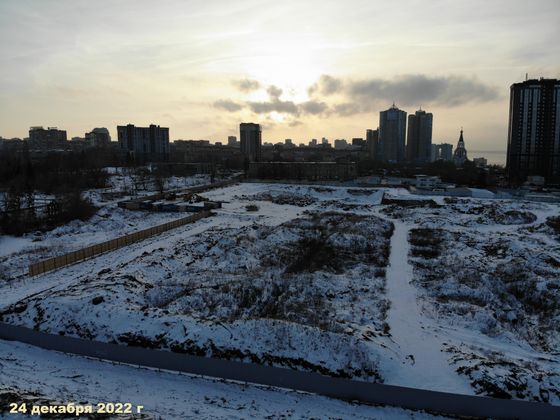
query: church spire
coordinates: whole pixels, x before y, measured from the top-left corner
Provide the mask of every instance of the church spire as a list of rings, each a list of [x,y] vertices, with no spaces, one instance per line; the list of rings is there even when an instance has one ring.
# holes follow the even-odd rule
[[[467,155],[467,151],[465,147],[463,135],[463,127],[461,127],[459,140],[458,141],[457,146],[454,152],[454,161],[456,165],[456,166],[461,167],[468,159]]]

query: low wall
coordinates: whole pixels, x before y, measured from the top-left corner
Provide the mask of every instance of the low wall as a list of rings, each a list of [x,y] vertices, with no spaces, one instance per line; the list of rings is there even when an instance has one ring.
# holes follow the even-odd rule
[[[45,333],[23,327],[0,323],[0,339],[19,341],[46,349],[106,360],[175,371],[309,392],[339,399],[367,403],[388,405],[449,415],[511,419],[560,419],[560,407],[542,403],[501,399],[455,394],[328,377],[319,374],[261,365],[194,356],[166,351],[124,346]]]

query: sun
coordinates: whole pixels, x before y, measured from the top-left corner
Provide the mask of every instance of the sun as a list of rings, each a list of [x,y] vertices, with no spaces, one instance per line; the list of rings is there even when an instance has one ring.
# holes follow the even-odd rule
[[[308,99],[307,90],[318,78],[322,73],[321,59],[317,55],[312,45],[304,40],[292,39],[273,39],[264,40],[266,46],[261,46],[255,56],[244,57],[244,72],[251,78],[257,80],[264,85],[274,85],[283,89],[283,98],[296,101],[303,101]]]

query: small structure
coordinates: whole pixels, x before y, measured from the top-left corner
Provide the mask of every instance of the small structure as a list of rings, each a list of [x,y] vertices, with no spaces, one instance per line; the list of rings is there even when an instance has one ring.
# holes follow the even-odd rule
[[[530,186],[534,186],[541,187],[545,185],[545,179],[543,176],[533,175],[529,175],[525,184],[525,185]]]
[[[438,176],[416,175],[416,179],[415,184],[416,188],[421,189],[427,189],[431,190],[436,188],[441,184],[441,180]]]
[[[484,168],[488,166],[488,162],[486,158],[482,157],[476,157],[478,158],[473,158],[473,162],[476,167],[480,168]]]

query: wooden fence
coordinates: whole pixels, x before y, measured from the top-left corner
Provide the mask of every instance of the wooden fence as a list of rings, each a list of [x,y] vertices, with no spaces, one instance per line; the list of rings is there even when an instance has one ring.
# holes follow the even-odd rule
[[[161,233],[198,220],[212,215],[211,211],[205,210],[190,216],[152,227],[94,245],[56,257],[50,258],[30,265],[28,273],[30,276],[34,276],[76,263],[77,263],[104,253],[112,251]]]

